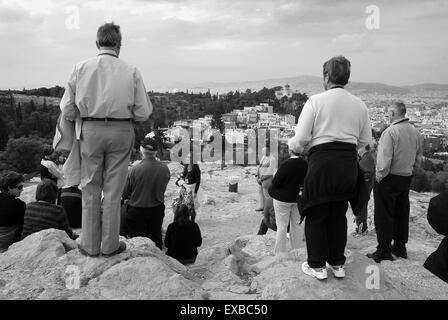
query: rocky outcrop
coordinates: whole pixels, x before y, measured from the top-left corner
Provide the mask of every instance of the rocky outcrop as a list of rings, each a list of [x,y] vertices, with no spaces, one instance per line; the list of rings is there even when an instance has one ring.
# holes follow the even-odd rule
[[[50,229],[32,235],[10,247],[6,253],[0,255],[0,299],[186,299],[191,300],[214,299],[250,300],[261,299],[301,300],[306,299],[448,299],[448,285],[429,273],[412,257],[418,257],[419,253],[411,251],[409,260],[375,263],[362,254],[373,248],[367,246],[360,250],[358,241],[350,240],[347,247],[346,277],[342,280],[334,278],[330,272],[327,280],[319,281],[301,273],[301,263],[306,260],[306,248],[297,249],[277,256],[273,256],[274,232],[264,236],[251,235],[239,237],[235,241],[217,245],[201,250],[195,266],[187,268],[158,249],[151,240],[144,238],[126,240],[128,248],[124,253],[108,258],[83,256],[77,248],[76,242],[69,239],[64,231]]]
[[[206,297],[205,291],[197,284],[187,277],[192,277],[184,266],[175,260],[167,256],[155,246],[151,240],[144,238],[137,238],[127,241],[128,249],[121,254],[109,258],[99,257],[86,257],[81,254],[75,241],[70,240],[64,231],[49,229],[30,235],[22,241],[11,246],[7,252],[0,255],[0,299],[179,299],[200,300]]]
[[[269,230],[266,236],[247,235],[256,233],[262,217],[255,209],[258,201],[257,186],[254,176],[255,168],[230,167],[223,171],[202,165],[203,177],[201,187],[203,194],[197,218],[203,237],[203,243],[195,264],[189,267],[184,266],[158,249],[151,240],[144,238],[124,239],[128,249],[122,254],[108,258],[92,258],[81,255],[76,242],[69,239],[64,231],[47,230],[32,235],[10,247],[8,251],[0,255],[0,299],[214,299],[249,300],[262,299],[448,299],[448,285],[423,268],[423,262],[437,247],[441,239],[427,223],[426,212],[431,194],[410,192],[410,236],[408,247],[409,258],[377,264],[364,255],[375,250],[376,242],[373,220],[373,201],[369,202],[368,234],[360,238],[348,237],[347,251],[346,278],[342,280],[335,279],[329,271],[329,278],[321,282],[302,273],[301,265],[306,259],[306,248],[292,250],[279,256],[274,256],[275,233]],[[172,221],[173,215],[170,205],[178,190],[171,178],[166,195],[166,213],[163,229]],[[232,175],[241,176],[237,193],[229,193],[227,178]],[[22,199],[34,200],[34,186],[25,188]],[[353,216],[350,210],[347,214],[349,234],[354,229]],[[178,164],[170,164],[170,169],[174,176],[182,170]]]

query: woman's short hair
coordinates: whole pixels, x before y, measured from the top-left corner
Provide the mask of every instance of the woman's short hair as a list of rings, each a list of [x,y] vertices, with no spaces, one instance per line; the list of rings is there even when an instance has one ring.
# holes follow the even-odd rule
[[[36,194],[36,200],[39,201],[43,201],[51,203],[54,203],[57,197],[57,193],[58,189],[56,183],[53,181],[49,179],[44,179],[37,185]]]
[[[24,183],[24,177],[20,174],[16,172],[12,171],[7,171],[0,175],[0,191],[4,192],[8,191],[8,187],[12,188],[16,186],[20,183]]]
[[[99,27],[98,31],[97,32],[97,40],[100,47],[120,47],[121,45],[122,38],[120,30],[120,26],[116,25],[112,22],[110,23],[106,23]]]
[[[189,220],[189,210],[187,206],[183,204],[182,204],[178,206],[177,206],[174,213],[174,221],[176,224],[181,225],[186,224]]]
[[[351,64],[349,60],[342,56],[338,56],[332,58],[324,63],[323,68],[323,76],[328,75],[329,82],[333,84],[345,86],[347,84],[350,77],[351,69]]]

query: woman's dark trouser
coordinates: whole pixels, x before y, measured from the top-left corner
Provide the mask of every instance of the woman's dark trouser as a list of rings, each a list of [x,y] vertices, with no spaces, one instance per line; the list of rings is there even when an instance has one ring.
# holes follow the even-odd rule
[[[164,212],[165,208],[164,204],[159,205],[159,206],[151,208],[138,208],[129,206],[128,211],[126,217],[126,221],[127,231],[130,237],[147,237],[151,239],[155,244],[158,248],[162,250],[162,235],[161,231],[163,220],[165,215]]]
[[[82,221],[82,201],[81,194],[78,195],[80,196],[62,196],[60,200],[61,205],[64,209],[66,212],[69,222],[70,227],[73,228],[81,228]]]
[[[368,204],[369,200],[367,200],[364,205],[362,209],[357,213],[356,220],[356,226],[360,226],[361,222],[363,224],[361,232],[363,232],[367,230],[367,224],[368,208]],[[365,180],[369,197],[373,189],[374,182],[374,178],[370,178]]]
[[[410,210],[409,199],[409,191],[412,179],[412,176],[403,176],[389,175],[379,182],[375,182],[374,189],[374,196],[375,210],[374,219],[378,242],[377,251],[383,254],[391,254],[391,243],[393,239],[395,248],[403,249],[408,241],[409,225],[409,214]]]
[[[194,264],[196,260],[197,256],[194,256],[194,257],[187,259],[178,259],[178,261],[184,265],[187,265]]]
[[[338,202],[331,202],[311,207],[306,210],[305,227],[305,232],[308,257],[308,263],[311,268],[324,268],[326,261],[331,265],[336,266],[345,264],[345,257],[344,253],[347,240],[347,223],[346,214],[348,207],[348,201],[340,201]]]

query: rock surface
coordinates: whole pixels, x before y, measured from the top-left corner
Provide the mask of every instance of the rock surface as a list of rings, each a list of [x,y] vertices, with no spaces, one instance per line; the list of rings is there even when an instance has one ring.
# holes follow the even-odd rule
[[[93,258],[83,256],[77,248],[77,243],[68,238],[64,231],[50,229],[32,235],[10,247],[8,251],[0,255],[0,299],[166,299],[211,300],[309,299],[448,299],[448,285],[431,274],[422,266],[427,256],[436,249],[441,239],[427,223],[426,212],[431,194],[411,192],[410,239],[408,245],[409,258],[377,264],[364,255],[375,250],[376,238],[373,226],[373,200],[369,204],[369,231],[366,236],[359,238],[348,235],[346,273],[346,278],[342,280],[335,279],[329,270],[329,278],[322,282],[301,273],[301,263],[307,260],[305,247],[276,256],[272,253],[276,234],[271,230],[264,236],[255,235],[262,217],[254,210],[257,205],[257,185],[254,177],[255,167],[231,167],[221,170],[211,165],[202,165],[201,204],[197,218],[204,239],[194,266],[186,267],[159,250],[150,239],[142,238],[126,239],[127,249],[124,253],[108,258],[101,257]],[[172,222],[173,216],[170,204],[178,192],[172,177],[167,190],[164,229]],[[238,193],[228,193],[228,176],[240,176]],[[28,202],[33,200],[35,185],[25,188],[21,198]],[[183,169],[176,164],[169,164],[173,178]],[[349,209],[347,215],[350,232],[354,230],[353,216]]]

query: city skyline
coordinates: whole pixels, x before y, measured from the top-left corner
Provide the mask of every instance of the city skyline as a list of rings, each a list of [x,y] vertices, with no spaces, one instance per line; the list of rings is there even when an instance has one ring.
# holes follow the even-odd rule
[[[220,2],[216,0],[174,0],[164,1],[142,0],[91,1],[21,0],[0,0],[0,41],[5,44],[0,53],[0,89],[16,89],[63,85],[76,62],[96,55],[95,36],[98,25],[112,20],[122,27],[123,45],[121,57],[141,71],[148,89],[171,87],[174,83],[238,82],[310,75],[320,76],[323,62],[332,56],[341,54],[352,60],[352,80],[359,82],[376,82],[399,86],[427,83],[448,83],[448,43],[440,40],[446,37],[448,8],[448,0],[414,1],[363,1],[345,0],[335,3],[325,0],[313,1],[309,0],[295,1],[245,0]]]

